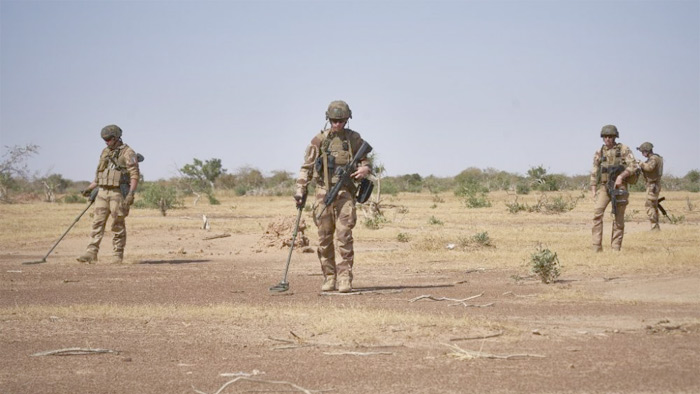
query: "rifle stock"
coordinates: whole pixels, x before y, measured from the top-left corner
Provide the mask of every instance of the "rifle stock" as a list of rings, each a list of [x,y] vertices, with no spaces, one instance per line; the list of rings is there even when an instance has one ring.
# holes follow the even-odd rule
[[[606,190],[610,198],[612,206],[611,212],[614,217],[617,212],[617,196],[618,194],[615,185],[616,178],[624,171],[624,166],[620,165],[616,165],[607,168],[608,178],[606,185]]]
[[[324,206],[319,215],[318,220],[322,215],[328,206],[332,204],[335,199],[344,185],[351,181],[351,176],[358,162],[370,152],[372,151],[372,147],[364,140],[362,144],[351,161],[344,166],[337,169],[336,174],[339,178],[337,183],[331,188],[324,199]]]

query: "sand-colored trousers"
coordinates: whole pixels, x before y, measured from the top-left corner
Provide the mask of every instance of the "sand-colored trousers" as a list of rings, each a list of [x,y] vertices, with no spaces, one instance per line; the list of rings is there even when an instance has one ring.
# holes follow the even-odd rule
[[[129,207],[124,207],[123,203],[124,199],[119,188],[108,188],[100,187],[95,203],[94,218],[90,235],[91,239],[87,249],[90,252],[97,253],[104,234],[108,216],[112,218],[111,230],[113,234],[113,249],[114,255],[122,256],[126,243],[127,234],[126,230],[125,219],[129,212]]]
[[[346,275],[352,277],[352,269],[354,262],[353,236],[352,231],[356,224],[356,212],[354,195],[345,190],[341,190],[333,203],[326,208],[319,219],[318,215],[323,209],[324,205],[323,201],[326,195],[326,190],[318,188],[316,194],[316,200],[314,212],[314,221],[318,228],[319,244],[317,252],[324,276],[342,276]],[[341,262],[336,265],[335,252],[335,245],[336,241]]]
[[[597,190],[595,197],[595,204],[592,228],[592,244],[593,250],[598,251],[602,249],[603,223],[603,218],[606,207],[610,204],[611,200],[604,187]],[[624,220],[625,212],[627,204],[618,203],[615,216],[612,225],[611,246],[613,250],[620,250],[624,234],[624,228],[625,224]],[[623,186],[621,189],[625,189]]]
[[[652,230],[656,230],[660,228],[659,223],[659,216],[658,201],[661,188],[658,183],[654,182],[655,183],[648,183],[646,186],[646,193],[647,193],[645,205],[648,218],[649,218]]]

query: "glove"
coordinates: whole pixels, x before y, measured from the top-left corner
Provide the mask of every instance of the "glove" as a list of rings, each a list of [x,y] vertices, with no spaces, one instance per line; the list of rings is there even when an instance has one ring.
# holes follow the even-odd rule
[[[129,192],[125,198],[124,203],[125,206],[131,206],[134,202],[134,194],[133,192]]]
[[[87,197],[89,197],[91,195],[92,189],[85,189],[80,192],[82,196]]]
[[[296,208],[299,209],[303,207],[304,207],[306,200],[307,195],[305,194],[296,194],[295,193],[294,198],[296,202]]]

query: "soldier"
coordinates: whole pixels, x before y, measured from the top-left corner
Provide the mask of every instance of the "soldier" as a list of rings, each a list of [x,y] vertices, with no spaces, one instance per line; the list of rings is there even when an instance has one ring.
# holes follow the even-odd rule
[[[663,159],[660,155],[653,153],[653,144],[649,142],[644,142],[637,148],[647,160],[638,164],[645,179],[647,198],[645,205],[647,209],[647,214],[651,223],[651,230],[660,230],[659,221],[659,210],[658,206],[659,195],[661,187],[660,181],[663,173]]]
[[[603,216],[607,205],[612,201],[616,201],[611,208],[614,218],[612,226],[611,246],[614,251],[620,250],[624,233],[624,217],[628,194],[627,187],[628,183],[636,183],[636,162],[632,151],[626,146],[615,141],[620,135],[615,125],[607,125],[602,128],[601,135],[604,143],[594,156],[590,180],[591,189],[595,203],[592,231],[592,246],[594,251],[598,252],[602,251]],[[599,190],[601,185],[604,190]]]
[[[112,263],[122,263],[126,241],[126,232],[125,219],[134,200],[134,193],[138,185],[140,175],[138,161],[138,154],[121,140],[122,131],[117,125],[107,125],[101,131],[101,136],[107,146],[101,154],[94,181],[83,191],[83,195],[90,195],[92,189],[100,187],[95,203],[94,220],[92,225],[91,240],[85,253],[76,259],[80,262],[92,263],[97,260],[98,250],[103,237],[108,216],[112,216],[113,250]]]
[[[316,135],[306,149],[303,163],[296,183],[297,187],[294,196],[298,209],[305,199],[309,182],[313,179],[316,186],[314,210],[314,221],[318,228],[319,244],[317,251],[324,279],[321,291],[336,291],[336,283],[338,292],[346,293],[352,290],[354,255],[352,230],[356,223],[355,193],[357,189],[352,183],[341,189],[333,203],[324,210],[321,217],[317,217],[318,211],[323,209],[326,194],[338,180],[335,170],[352,161],[354,153],[358,151],[363,142],[360,134],[346,127],[352,113],[347,103],[343,101],[334,101],[329,104],[326,114],[326,119],[331,126]],[[372,172],[369,160],[364,156],[359,162],[351,177],[359,181]],[[334,243],[334,232],[341,261],[336,265]]]

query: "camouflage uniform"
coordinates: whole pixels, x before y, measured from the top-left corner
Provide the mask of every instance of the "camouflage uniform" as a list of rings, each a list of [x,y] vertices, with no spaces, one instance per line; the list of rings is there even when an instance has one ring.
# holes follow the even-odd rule
[[[363,142],[360,134],[348,128],[337,132],[327,129],[316,135],[306,149],[303,162],[297,181],[297,195],[306,195],[307,189],[311,179],[315,182],[316,188],[314,208],[314,221],[318,228],[319,244],[317,252],[325,280],[331,279],[334,287],[335,278],[352,281],[353,276],[352,271],[354,260],[353,239],[352,230],[355,226],[357,218],[355,204],[356,187],[352,183],[341,190],[333,203],[325,209],[319,219],[318,215],[323,208],[326,194],[338,180],[333,168],[339,168],[352,161],[354,153],[359,149]],[[334,234],[341,262],[336,264],[335,253]],[[366,157],[359,162],[358,167],[371,165]],[[329,159],[324,161],[324,156]]]
[[[612,200],[605,187],[608,177],[607,169],[616,165],[622,165],[629,174],[635,174],[636,169],[635,166],[636,161],[632,152],[627,146],[617,142],[613,147],[609,149],[604,145],[595,154],[593,160],[593,166],[590,178],[590,185],[596,187],[595,204],[592,231],[592,246],[594,251],[602,251],[603,218],[605,209]],[[613,250],[619,251],[621,247],[624,233],[624,217],[627,204],[627,200],[619,202],[616,208],[616,214],[612,225],[611,246]],[[626,191],[628,187],[627,179],[625,179],[619,189]]]
[[[116,261],[122,261],[127,235],[125,220],[129,213],[130,205],[124,201],[129,189],[129,184],[134,180],[138,182],[140,175],[137,154],[132,148],[120,142],[113,150],[107,147],[102,151],[93,183],[100,188],[95,201],[94,218],[90,235],[91,239],[85,254],[77,259],[81,261],[89,262],[95,260],[103,237],[108,217],[112,217],[111,231],[113,232],[113,256]]]
[[[647,195],[645,205],[650,222],[652,230],[659,230],[659,216],[658,201],[661,188],[660,180],[663,173],[663,158],[659,155],[649,151],[650,153],[645,162],[639,164],[639,166],[645,179]],[[641,147],[637,149],[642,150]]]

